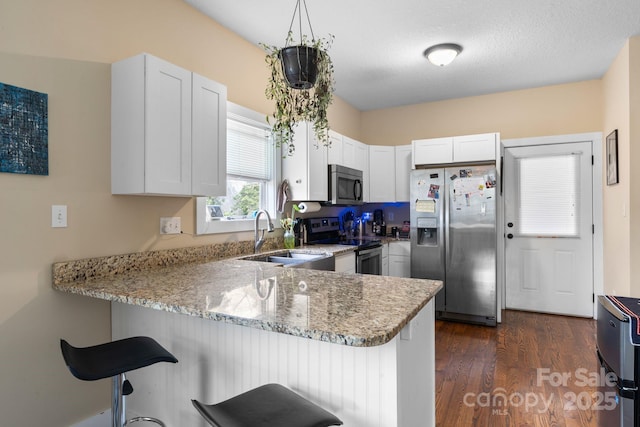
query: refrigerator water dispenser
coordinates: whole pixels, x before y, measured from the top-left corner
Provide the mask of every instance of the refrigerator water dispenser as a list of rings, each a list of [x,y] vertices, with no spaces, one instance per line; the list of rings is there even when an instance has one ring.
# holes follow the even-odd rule
[[[421,218],[417,218],[417,245],[422,246],[429,246],[433,247],[438,246],[438,241],[437,218],[429,217],[425,218],[423,217]]]

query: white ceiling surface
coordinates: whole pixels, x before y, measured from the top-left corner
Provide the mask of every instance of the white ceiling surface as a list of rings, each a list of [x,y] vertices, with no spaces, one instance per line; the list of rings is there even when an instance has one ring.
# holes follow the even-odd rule
[[[640,0],[306,0],[314,35],[318,37],[336,36],[329,52],[335,69],[335,94],[362,111],[601,78],[629,37],[640,34]],[[184,0],[222,25],[254,44],[264,43],[283,47],[293,14],[296,0]],[[461,55],[448,67],[435,67],[422,56],[425,49],[438,43],[457,43],[464,47]],[[298,36],[297,17],[294,32]]]

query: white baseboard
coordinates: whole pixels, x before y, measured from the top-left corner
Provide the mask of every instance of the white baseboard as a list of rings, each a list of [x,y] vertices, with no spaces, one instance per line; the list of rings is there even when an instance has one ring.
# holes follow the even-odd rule
[[[79,423],[73,425],[70,427],[111,427],[111,411],[112,410],[108,409],[92,417],[84,420]]]

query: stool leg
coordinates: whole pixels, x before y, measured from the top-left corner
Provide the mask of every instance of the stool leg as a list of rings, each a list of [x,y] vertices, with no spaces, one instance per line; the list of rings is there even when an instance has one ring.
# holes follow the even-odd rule
[[[126,379],[124,373],[112,377],[112,427],[124,427],[126,423],[126,416],[125,397],[123,393],[123,385]]]
[[[150,417],[138,417],[127,420],[127,424],[131,424],[137,422],[143,421],[144,422],[151,422],[159,425],[162,427],[166,427],[164,423],[160,420],[156,418]]]

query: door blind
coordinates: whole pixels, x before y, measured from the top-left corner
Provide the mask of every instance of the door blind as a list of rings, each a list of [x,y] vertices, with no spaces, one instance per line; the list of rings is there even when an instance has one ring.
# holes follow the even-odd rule
[[[581,153],[517,159],[519,185],[518,222],[518,231],[520,235],[548,237],[576,237],[579,233],[578,201],[580,184],[579,179],[579,162]]]

